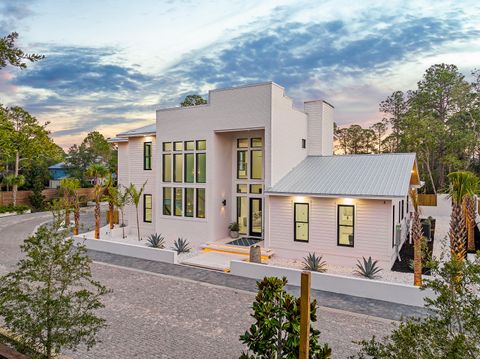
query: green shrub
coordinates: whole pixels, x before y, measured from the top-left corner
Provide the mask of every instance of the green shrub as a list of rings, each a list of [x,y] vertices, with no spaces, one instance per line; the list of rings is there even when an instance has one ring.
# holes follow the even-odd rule
[[[7,213],[15,212],[18,214],[22,214],[28,210],[30,209],[30,207],[26,205],[18,205],[14,206],[13,204],[10,204],[6,205],[0,206],[0,214]]]
[[[37,211],[40,211],[45,209],[45,196],[43,195],[41,191],[40,192],[36,191],[33,191],[32,195],[29,196],[29,200],[31,204],[33,209]]]

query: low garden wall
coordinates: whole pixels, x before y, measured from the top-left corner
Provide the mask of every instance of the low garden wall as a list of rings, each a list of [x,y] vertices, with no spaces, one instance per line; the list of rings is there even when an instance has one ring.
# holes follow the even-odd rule
[[[177,253],[174,251],[166,249],[157,249],[110,241],[89,239],[79,236],[74,238],[75,243],[84,243],[88,249],[104,252],[125,256],[127,256],[149,260],[173,264],[177,264]]]
[[[29,198],[33,193],[32,191],[17,191],[17,204],[31,205]],[[7,205],[13,203],[13,195],[12,191],[0,191],[0,205]],[[87,197],[90,201],[94,199],[94,188],[81,188],[76,191],[80,197]],[[59,193],[58,189],[44,189],[41,194],[44,195],[46,200],[59,197]]]
[[[433,295],[432,290],[421,290],[416,287],[408,285],[388,282],[343,276],[325,273],[320,273],[312,272],[311,281],[311,288],[331,292],[385,301],[407,305],[423,307],[424,303],[424,297]],[[256,279],[262,279],[266,276],[282,277],[286,277],[289,284],[299,286],[301,270],[246,262],[242,261],[231,261],[230,274]]]

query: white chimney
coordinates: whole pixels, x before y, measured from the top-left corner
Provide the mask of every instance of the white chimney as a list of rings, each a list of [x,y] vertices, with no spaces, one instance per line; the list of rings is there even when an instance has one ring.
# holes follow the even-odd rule
[[[308,101],[304,103],[304,111],[307,115],[307,151],[308,155],[325,156],[329,156],[333,154],[333,123],[334,107],[325,101],[321,100],[317,100],[313,101]]]

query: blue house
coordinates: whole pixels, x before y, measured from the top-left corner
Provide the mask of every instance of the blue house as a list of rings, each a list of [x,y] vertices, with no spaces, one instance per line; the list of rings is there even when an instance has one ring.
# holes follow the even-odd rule
[[[61,179],[69,177],[66,167],[64,162],[59,162],[61,163],[58,163],[48,167],[49,172],[51,178],[49,182],[49,188],[58,188],[60,185],[60,181]]]

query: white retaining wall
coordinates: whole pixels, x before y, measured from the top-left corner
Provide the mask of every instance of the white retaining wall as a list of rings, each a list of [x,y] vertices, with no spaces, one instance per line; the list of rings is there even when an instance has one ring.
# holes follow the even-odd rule
[[[325,291],[391,302],[396,303],[414,306],[423,307],[425,296],[433,297],[433,293],[430,289],[422,291],[418,288],[410,285],[400,284],[360,278],[355,278],[338,275],[312,272],[311,281],[311,288]],[[262,279],[266,276],[282,277],[286,277],[289,284],[299,286],[301,270],[239,261],[231,261],[230,274],[256,279]]]
[[[449,217],[451,213],[451,200],[447,194],[437,194],[437,206],[420,206],[420,214],[422,218],[425,218],[431,216],[434,218],[443,217]]]
[[[84,243],[88,249],[104,252],[126,256],[161,262],[175,264],[177,264],[177,253],[174,251],[166,249],[157,249],[110,241],[89,239],[78,237],[74,238],[75,243]]]

